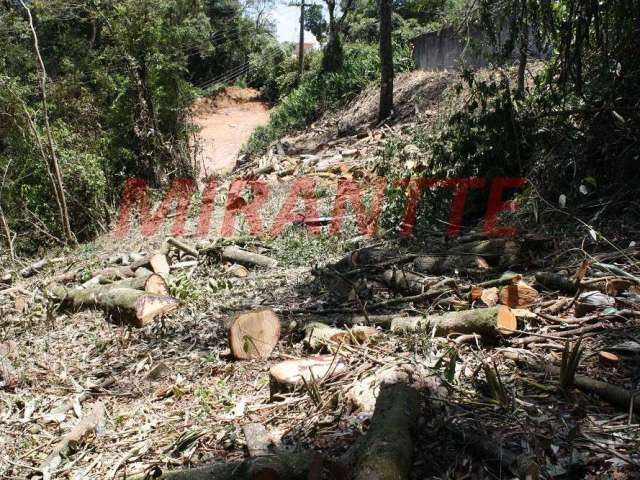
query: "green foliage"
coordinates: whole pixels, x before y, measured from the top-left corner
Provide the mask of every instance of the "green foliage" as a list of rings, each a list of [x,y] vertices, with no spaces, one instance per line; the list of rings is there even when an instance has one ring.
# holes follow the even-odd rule
[[[577,369],[579,365],[583,351],[581,347],[581,338],[572,346],[570,342],[566,342],[562,355],[559,379],[559,390],[566,392],[573,384]]]

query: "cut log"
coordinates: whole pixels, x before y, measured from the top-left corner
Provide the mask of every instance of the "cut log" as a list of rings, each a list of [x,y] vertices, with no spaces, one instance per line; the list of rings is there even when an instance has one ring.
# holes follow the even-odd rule
[[[450,312],[440,315],[432,315],[424,317],[396,317],[391,322],[391,331],[412,331],[435,328],[435,336],[446,336],[451,333],[476,333],[482,335],[495,336],[499,334],[511,334],[513,330],[517,329],[517,319],[508,307],[502,305],[497,307],[474,309],[456,312]]]
[[[476,272],[488,270],[490,266],[484,258],[474,255],[448,255],[444,256],[421,256],[416,258],[413,263],[415,270],[419,272],[438,274],[456,271],[466,272]]]
[[[366,434],[357,441],[348,455],[355,459],[353,480],[404,480],[409,478],[413,460],[414,447],[413,432],[417,422],[419,404],[417,391],[412,387],[399,383],[382,385],[379,393],[369,429]]]
[[[248,459],[242,462],[225,462],[197,468],[164,472],[158,467],[142,475],[127,477],[131,480],[145,480],[151,478],[158,480],[307,480],[311,469],[319,463],[322,469],[322,457],[318,454],[311,452],[287,453],[282,452],[275,455],[263,456]]]
[[[305,326],[305,345],[312,351],[316,352],[321,350],[326,347],[329,351],[334,352],[340,344],[359,344],[366,343],[368,339],[378,335],[380,332],[373,327],[367,326],[355,326],[348,330],[332,327],[320,322],[311,322]]]
[[[166,282],[163,277],[157,274],[152,274],[147,277],[144,283],[144,291],[150,294],[162,296],[170,296],[169,289]]]
[[[278,342],[280,335],[280,321],[276,314],[270,309],[264,309],[245,313],[238,316],[230,323],[228,336],[230,349],[235,358],[243,360],[252,359],[264,359],[268,358]]]
[[[272,258],[245,250],[235,246],[227,246],[222,251],[222,259],[228,261],[244,264],[244,265],[265,267],[268,268],[272,268],[277,266],[278,262]]]
[[[471,294],[471,300],[479,300],[483,302],[486,306],[491,307],[495,307],[498,303],[499,299],[497,287],[486,288],[478,287],[473,287]]]
[[[275,365],[269,370],[270,378],[271,392],[272,396],[283,391],[289,391],[301,386],[306,382],[321,381],[332,377],[342,372],[347,368],[341,358],[334,355],[317,355],[301,359],[293,359],[284,361]]]
[[[601,351],[599,354],[599,358],[602,363],[608,365],[615,365],[619,364],[620,360],[620,357],[614,353],[606,351]]]
[[[154,272],[154,273],[165,276],[168,276],[170,272],[170,268],[165,254],[161,253],[156,253],[150,258],[149,262]]]
[[[578,290],[579,286],[579,282],[575,279],[570,278],[564,275],[551,272],[538,272],[535,274],[536,282],[550,290],[555,290],[570,294],[575,294]]]
[[[499,300],[501,304],[506,305],[511,308],[521,308],[535,303],[540,298],[537,290],[527,284],[523,281],[519,281],[518,283],[506,286],[500,289],[499,296]]]
[[[109,314],[121,320],[128,321],[139,327],[146,325],[160,315],[174,311],[178,306],[178,302],[170,296],[164,296],[152,295],[142,291],[130,288],[112,287],[108,285],[91,289],[74,289],[68,290],[62,287],[54,287],[52,291],[53,295],[60,299],[66,304],[78,309],[89,307],[95,307],[103,309]]]
[[[49,479],[53,473],[62,462],[62,458],[68,456],[79,448],[89,435],[93,433],[102,421],[104,412],[104,406],[98,401],[83,417],[54,447],[52,451],[40,466],[39,470],[43,475],[44,479]]]

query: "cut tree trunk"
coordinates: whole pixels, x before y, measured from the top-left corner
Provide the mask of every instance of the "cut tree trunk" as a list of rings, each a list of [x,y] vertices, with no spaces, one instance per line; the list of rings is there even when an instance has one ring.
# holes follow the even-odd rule
[[[257,266],[270,268],[275,267],[279,264],[277,261],[269,257],[248,251],[235,246],[227,246],[222,251],[222,259],[225,260],[251,266]]]
[[[530,305],[540,299],[537,290],[522,281],[520,281],[514,284],[506,286],[500,289],[499,296],[499,300],[501,304],[506,305],[511,308],[519,308]]]
[[[432,315],[424,317],[397,317],[392,320],[390,327],[392,331],[413,331],[435,328],[435,336],[446,336],[451,333],[459,333],[463,334],[474,333],[482,335],[495,336],[499,334],[507,335],[517,328],[517,319],[508,307],[502,305],[497,307],[474,309],[455,312],[450,312],[440,315]]]
[[[230,348],[235,358],[243,360],[252,359],[267,359],[275,347],[279,339],[281,330],[280,321],[276,314],[271,309],[264,309],[248,312],[240,315],[233,319],[229,327],[229,331],[228,335]]]
[[[167,296],[152,295],[142,291],[130,288],[114,287],[109,285],[90,289],[74,289],[68,290],[62,287],[54,287],[51,292],[65,303],[75,308],[98,307],[118,319],[131,322],[136,326],[141,327],[150,323],[160,315],[174,311],[178,307],[178,303],[174,298]]]
[[[416,271],[434,274],[438,274],[452,272],[457,270],[463,272],[475,272],[488,270],[490,266],[484,258],[474,255],[447,255],[445,256],[422,256],[415,259],[413,264]]]
[[[417,422],[419,406],[418,392],[413,388],[402,383],[382,385],[378,396],[375,409],[369,429],[365,435],[359,439],[348,453],[347,458],[355,458],[355,463],[353,468],[354,480],[408,480],[412,466],[414,449],[413,432]]]

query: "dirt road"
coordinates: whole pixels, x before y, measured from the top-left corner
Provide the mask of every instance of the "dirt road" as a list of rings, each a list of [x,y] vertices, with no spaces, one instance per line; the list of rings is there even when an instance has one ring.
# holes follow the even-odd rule
[[[256,127],[267,123],[269,115],[268,105],[258,99],[259,95],[256,90],[236,87],[229,87],[213,98],[202,98],[194,105],[195,123],[200,129],[198,159],[202,177],[214,174],[223,175],[229,173],[235,165],[237,156],[242,146],[248,139]]]

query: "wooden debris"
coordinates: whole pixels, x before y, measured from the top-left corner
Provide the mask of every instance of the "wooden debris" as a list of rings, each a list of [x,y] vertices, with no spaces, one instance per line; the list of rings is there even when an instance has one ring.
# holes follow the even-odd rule
[[[163,314],[171,312],[177,309],[178,303],[174,298],[167,296],[152,295],[142,291],[129,288],[104,286],[91,289],[66,289],[62,287],[55,287],[51,290],[54,295],[66,304],[78,309],[89,307],[96,307],[101,308],[111,315],[119,319],[132,322],[136,326],[141,327],[150,323],[157,317]]]
[[[230,323],[228,336],[230,349],[235,358],[243,360],[252,359],[264,359],[268,358],[278,342],[280,335],[280,321],[275,313],[269,309],[263,309],[240,314]]]
[[[520,251],[520,247],[519,243],[513,240],[501,238],[488,239],[476,241],[454,246],[448,250],[450,254],[457,254],[479,256],[486,260],[489,265],[495,266],[506,267],[517,262]]]
[[[413,388],[402,383],[383,385],[378,396],[375,409],[369,429],[365,435],[358,440],[349,453],[349,457],[355,458],[353,480],[404,480],[409,478],[413,460],[414,447],[413,432],[417,421],[419,404],[417,391]]]
[[[238,264],[232,264],[226,269],[226,273],[235,277],[240,278],[245,278],[249,275],[249,271],[242,265]]]
[[[482,335],[494,336],[500,334],[510,334],[512,330],[517,329],[517,321],[515,316],[508,307],[502,305],[497,307],[472,309],[458,312],[450,312],[440,315],[431,315],[424,317],[397,317],[391,320],[391,331],[413,331],[434,328],[436,336],[446,336],[451,333],[476,333]]]
[[[235,246],[227,246],[222,251],[222,259],[228,261],[240,263],[245,265],[272,268],[277,266],[278,262],[272,258],[245,250]]]
[[[555,290],[570,294],[574,294],[578,291],[579,285],[578,279],[573,279],[561,274],[550,272],[538,272],[535,274],[536,282],[545,287],[551,290]]]
[[[298,453],[280,452],[273,455],[254,457],[241,462],[222,462],[199,468],[163,472],[158,466],[142,475],[127,477],[131,480],[144,480],[150,478],[157,480],[307,480],[313,465],[317,465],[317,459],[322,457],[312,452],[300,452]]]
[[[272,395],[282,391],[287,391],[301,386],[305,383],[316,382],[330,378],[335,375],[342,372],[346,369],[345,363],[338,357],[334,355],[316,355],[305,358],[286,360],[275,365],[269,370]]]
[[[330,351],[334,351],[342,344],[362,344],[367,342],[371,338],[379,334],[379,332],[376,328],[369,326],[355,326],[348,330],[332,327],[320,322],[311,322],[305,326],[305,345],[312,351],[316,352],[326,347]]]
[[[13,391],[17,387],[18,383],[18,377],[16,372],[14,368],[9,359],[5,357],[1,352],[0,354],[0,388],[9,391]]]
[[[620,357],[614,353],[606,351],[602,351],[599,353],[599,357],[600,361],[604,364],[611,365],[617,365],[620,361]]]
[[[104,407],[102,403],[98,402],[92,406],[92,407],[74,427],[54,446],[53,450],[40,466],[38,470],[42,473],[45,480],[51,478],[52,474],[60,465],[63,457],[67,457],[79,448],[82,443],[84,443],[89,435],[94,432],[103,419],[104,411]]]
[[[179,249],[180,250],[196,258],[199,256],[198,250],[192,247],[181,241],[180,241],[173,237],[169,237],[164,241],[168,244]]]
[[[150,274],[146,279],[144,283],[144,291],[150,294],[164,296],[168,296],[170,295],[168,286],[164,278],[157,274]]]
[[[150,258],[149,262],[151,266],[154,273],[165,276],[169,275],[170,271],[170,268],[165,254],[161,253],[156,253]]]
[[[63,259],[55,259],[51,260],[46,258],[38,261],[26,267],[19,271],[19,273],[23,278],[27,278],[32,276],[39,272],[51,263],[56,261],[60,261]]]
[[[413,262],[414,269],[419,272],[438,274],[457,271],[466,272],[475,272],[488,270],[490,267],[487,261],[482,257],[475,255],[447,255],[445,256],[421,256],[416,258]]]
[[[540,298],[537,290],[527,284],[523,281],[518,282],[501,288],[499,294],[499,300],[501,304],[509,306],[511,308],[517,308],[524,307],[536,302]]]

